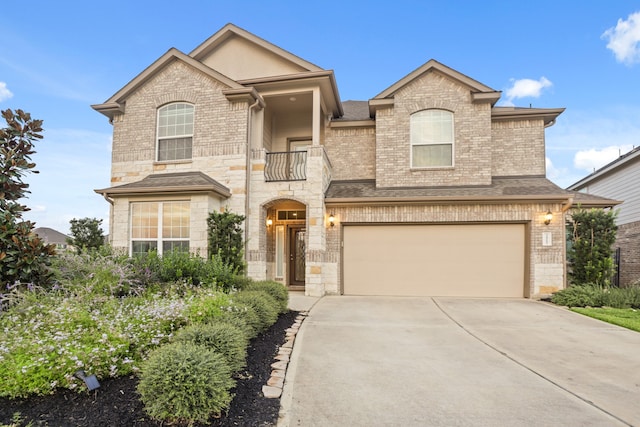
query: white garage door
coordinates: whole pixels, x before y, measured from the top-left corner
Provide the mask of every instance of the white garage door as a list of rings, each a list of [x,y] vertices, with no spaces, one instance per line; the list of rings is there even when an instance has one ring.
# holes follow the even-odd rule
[[[523,297],[524,291],[525,257],[525,224],[473,224],[469,225],[345,225],[343,237],[343,292],[348,295],[443,296],[498,297]]]

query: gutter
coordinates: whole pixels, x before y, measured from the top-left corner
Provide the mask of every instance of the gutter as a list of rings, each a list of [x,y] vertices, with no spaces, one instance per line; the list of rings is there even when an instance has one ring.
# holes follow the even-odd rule
[[[255,102],[249,106],[248,110],[247,127],[247,142],[246,165],[246,182],[245,205],[245,220],[249,218],[251,186],[251,165],[252,149],[251,145],[252,141],[252,121],[254,109],[258,108],[263,109],[266,105],[264,100],[259,93],[255,92]],[[245,262],[248,262],[248,251],[249,227],[247,223],[245,222],[244,233],[244,252]]]

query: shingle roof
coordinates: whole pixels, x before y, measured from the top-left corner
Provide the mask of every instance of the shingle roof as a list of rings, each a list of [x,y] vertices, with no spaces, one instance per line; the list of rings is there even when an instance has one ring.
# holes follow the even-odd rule
[[[467,186],[412,187],[382,188],[377,188],[375,180],[337,181],[332,182],[326,193],[325,203],[347,203],[389,202],[394,203],[411,201],[436,202],[492,201],[512,201],[539,200],[569,201],[575,198],[574,204],[579,203],[585,207],[596,207],[615,206],[621,202],[600,197],[591,197],[586,194],[572,192],[562,189],[546,178],[539,176],[525,176],[523,177],[493,177],[491,185]]]
[[[349,121],[366,120],[370,120],[370,117],[368,101],[359,101],[350,100],[342,102],[342,105],[344,113],[342,117],[335,121]]]
[[[139,181],[103,189],[95,190],[97,193],[109,196],[118,195],[144,194],[157,193],[182,193],[205,192],[213,192],[225,198],[231,196],[231,191],[226,187],[210,177],[201,172],[185,172],[183,173],[174,173],[154,174],[150,175]]]
[[[533,196],[549,198],[568,198],[570,194],[543,177],[520,177],[518,178],[494,178],[491,185],[475,186],[457,186],[378,188],[375,184],[375,180],[349,181],[341,181],[333,182],[328,189],[326,195],[327,202],[343,199],[416,199],[449,200],[507,198],[515,198],[519,196]]]
[[[66,244],[66,239],[70,237],[66,235],[51,228],[47,227],[37,227],[32,231],[37,235],[45,242],[48,244]]]

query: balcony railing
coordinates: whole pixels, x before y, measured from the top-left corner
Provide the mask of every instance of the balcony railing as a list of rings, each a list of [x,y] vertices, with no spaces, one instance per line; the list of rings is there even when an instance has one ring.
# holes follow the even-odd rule
[[[297,181],[306,180],[306,167],[307,151],[296,151],[294,152],[282,152],[266,153],[265,178],[266,182],[283,181]]]

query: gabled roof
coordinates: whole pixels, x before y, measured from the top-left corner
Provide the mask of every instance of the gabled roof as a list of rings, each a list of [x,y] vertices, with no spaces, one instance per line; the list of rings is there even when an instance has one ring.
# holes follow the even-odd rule
[[[126,99],[135,91],[151,79],[161,71],[169,64],[177,60],[185,63],[222,83],[232,89],[244,89],[244,87],[233,80],[197,61],[174,48],[171,48],[163,55],[102,104],[92,105],[92,108],[111,118],[116,111],[124,111]]]
[[[200,193],[214,193],[222,197],[227,198],[231,196],[231,192],[228,188],[202,172],[185,172],[183,173],[174,173],[152,174],[139,181],[103,189],[98,189],[94,191],[107,197],[121,196],[142,195],[176,193],[183,193],[187,194]]]
[[[568,187],[569,190],[579,190],[592,182],[597,180],[606,175],[613,173],[621,168],[630,164],[635,161],[640,161],[640,146],[634,148],[629,152],[621,156],[617,159],[600,168],[589,175]]]
[[[199,61],[203,59],[217,47],[231,37],[235,36],[239,36],[285,59],[298,66],[310,71],[322,71],[323,69],[314,64],[303,59],[263,39],[233,24],[229,23],[190,52],[189,56]]]
[[[436,70],[450,78],[451,78],[468,87],[473,94],[481,94],[494,102],[498,100],[501,92],[493,89],[433,59],[431,59],[421,66],[377,95],[372,99],[382,99],[391,98],[399,90],[425,73],[432,70]]]
[[[32,231],[37,235],[47,244],[66,244],[66,240],[70,237],[66,235],[51,228],[47,227],[37,227]]]

